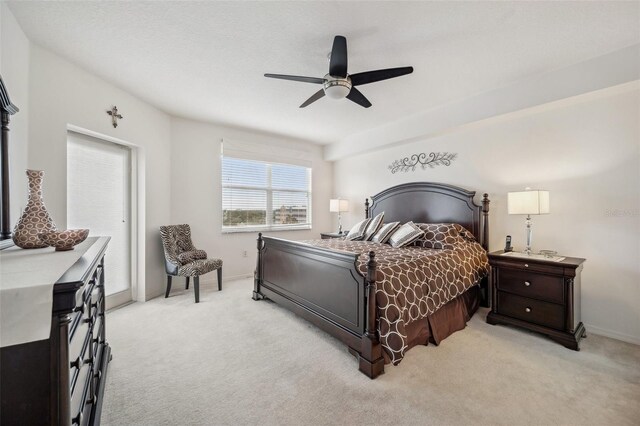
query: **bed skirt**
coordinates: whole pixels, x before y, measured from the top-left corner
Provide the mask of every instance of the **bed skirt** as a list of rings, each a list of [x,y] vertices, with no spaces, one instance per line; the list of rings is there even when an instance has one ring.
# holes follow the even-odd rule
[[[418,345],[427,345],[431,342],[437,345],[443,340],[455,332],[464,329],[467,323],[477,310],[480,304],[481,294],[480,289],[478,285],[474,285],[461,295],[450,301],[432,314],[421,320],[406,325],[407,338],[408,346],[407,350]],[[389,364],[391,361],[386,351],[383,351],[385,364]]]

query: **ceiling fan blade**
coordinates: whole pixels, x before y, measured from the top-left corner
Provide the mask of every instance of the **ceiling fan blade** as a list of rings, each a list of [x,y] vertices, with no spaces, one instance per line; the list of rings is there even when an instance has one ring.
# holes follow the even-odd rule
[[[264,74],[265,77],[272,78],[287,80],[318,84],[323,84],[325,80],[322,78],[309,77],[301,76],[286,75],[276,74]]]
[[[351,81],[353,86],[357,86],[397,77],[412,73],[413,71],[413,67],[401,67],[397,68],[394,68],[370,71],[350,75]]]
[[[325,96],[324,90],[322,89],[321,89],[313,95],[302,104],[301,103],[300,108],[303,108],[307,106]]]
[[[370,102],[359,90],[354,87],[352,87],[350,93],[345,97],[348,99],[366,108],[368,108],[372,106]]]
[[[347,66],[348,62],[347,57],[347,42],[344,36],[337,35],[335,36],[331,53],[330,60],[329,75],[336,77],[343,77],[343,78],[347,76]]]

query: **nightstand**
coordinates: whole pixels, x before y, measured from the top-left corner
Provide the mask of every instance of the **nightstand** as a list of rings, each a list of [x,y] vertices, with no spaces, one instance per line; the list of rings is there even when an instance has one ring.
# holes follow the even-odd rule
[[[340,233],[321,233],[321,239],[331,239],[340,238],[346,236],[346,233],[338,234]]]
[[[580,297],[580,275],[585,259],[568,257],[561,261],[556,261],[509,255],[505,256],[503,251],[489,253],[489,263],[491,267],[490,283],[492,306],[487,318],[489,324],[498,324],[515,325],[533,331],[545,334],[552,339],[570,349],[579,350],[580,339],[586,336],[586,331],[581,320]]]

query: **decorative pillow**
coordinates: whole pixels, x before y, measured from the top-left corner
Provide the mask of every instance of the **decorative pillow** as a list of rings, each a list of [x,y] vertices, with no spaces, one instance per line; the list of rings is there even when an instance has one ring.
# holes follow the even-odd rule
[[[382,244],[386,243],[394,231],[396,231],[400,226],[400,222],[390,222],[392,223],[385,224],[379,229],[377,233],[375,233],[371,240],[371,241]]]
[[[362,240],[368,225],[371,220],[370,218],[367,218],[353,226],[346,237],[346,240]]]
[[[207,253],[203,250],[194,250],[192,251],[188,251],[181,253],[178,255],[178,259],[183,265],[199,259],[206,259],[207,257]]]
[[[399,227],[389,238],[389,243],[391,246],[396,248],[405,246],[411,243],[421,237],[424,233],[419,227],[412,222],[409,222]]]
[[[364,241],[369,241],[379,230],[383,224],[384,212],[382,212],[374,217],[368,225],[365,231],[363,238]]]
[[[440,249],[453,249],[456,244],[462,241],[475,241],[474,235],[460,225],[452,223],[437,223],[433,224],[423,223],[418,223],[418,227],[424,231],[424,236],[418,239],[414,244],[415,245],[427,248]]]

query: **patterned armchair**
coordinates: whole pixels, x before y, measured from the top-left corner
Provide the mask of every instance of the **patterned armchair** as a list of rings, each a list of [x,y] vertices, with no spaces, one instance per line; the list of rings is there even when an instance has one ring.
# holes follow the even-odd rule
[[[186,224],[179,225],[161,226],[160,233],[163,245],[165,257],[165,265],[167,276],[167,285],[165,299],[169,296],[173,276],[182,276],[186,277],[186,284],[185,288],[189,289],[189,281],[190,277],[194,278],[195,303],[199,303],[199,276],[217,269],[218,288],[220,292],[222,289],[222,269],[223,261],[220,259],[208,259],[206,252],[195,248],[192,241],[190,227]]]

